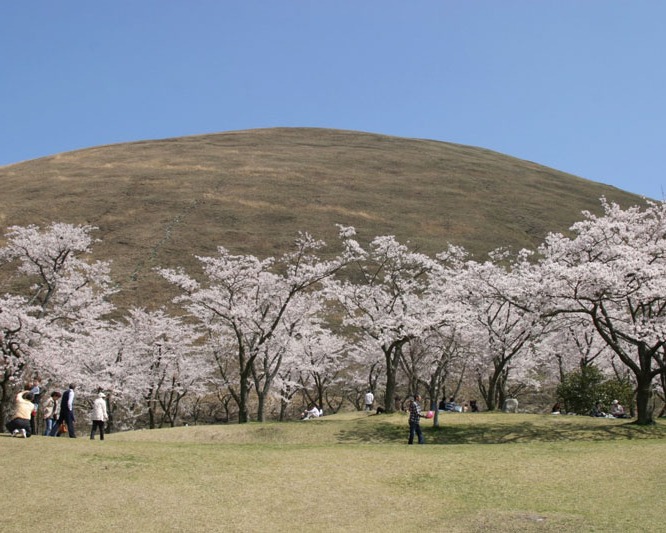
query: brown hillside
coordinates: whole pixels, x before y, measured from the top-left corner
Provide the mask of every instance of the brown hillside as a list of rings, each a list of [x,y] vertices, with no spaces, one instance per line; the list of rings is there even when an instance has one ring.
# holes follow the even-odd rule
[[[162,299],[164,287],[152,273],[153,266],[194,266],[193,254],[212,254],[220,244],[235,252],[263,256],[283,253],[298,230],[305,230],[333,244],[336,222],[357,227],[360,239],[366,241],[377,235],[392,234],[429,254],[443,250],[448,242],[463,245],[478,256],[498,246],[531,247],[539,243],[547,231],[564,230],[586,209],[598,212],[601,195],[626,206],[641,203],[641,198],[617,189],[484,149],[434,141],[399,138],[358,132],[302,128],[278,128],[215,134],[95,147],[0,167],[3,199],[0,209],[0,230],[12,225],[46,225],[53,221],[91,224],[99,228],[95,257],[113,260],[114,277],[122,287],[121,304],[149,305]]]

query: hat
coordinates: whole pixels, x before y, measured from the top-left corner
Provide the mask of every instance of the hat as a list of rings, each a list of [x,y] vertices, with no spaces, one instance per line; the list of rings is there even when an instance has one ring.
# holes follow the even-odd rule
[[[614,404],[618,404],[619,403],[618,400],[613,400],[612,404],[613,403]]]
[[[102,392],[101,391],[98,395],[99,398],[104,398],[107,396]]]

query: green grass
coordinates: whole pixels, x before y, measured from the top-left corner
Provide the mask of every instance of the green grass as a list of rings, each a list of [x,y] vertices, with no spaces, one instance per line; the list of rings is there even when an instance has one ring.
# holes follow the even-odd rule
[[[663,492],[666,475],[666,424],[643,428],[615,420],[537,415],[453,414],[442,417],[440,429],[425,422],[426,446],[406,446],[406,414],[375,416],[359,413],[345,413],[314,421],[220,426],[202,426],[111,434],[104,440],[33,437],[27,440],[0,436],[0,463],[3,509],[22,518],[16,522],[3,521],[0,531],[15,531],[26,528],[32,512],[62,526],[71,521],[70,531],[367,531],[663,531]]]

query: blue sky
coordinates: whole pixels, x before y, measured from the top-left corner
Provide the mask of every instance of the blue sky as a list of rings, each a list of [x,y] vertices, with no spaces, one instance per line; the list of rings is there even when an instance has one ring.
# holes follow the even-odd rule
[[[384,0],[153,0],[73,1],[34,0],[0,2],[0,165],[103,144],[277,126],[338,128],[444,141],[484,147],[661,200],[666,188],[666,61],[666,3],[661,0],[453,0],[424,1]]]

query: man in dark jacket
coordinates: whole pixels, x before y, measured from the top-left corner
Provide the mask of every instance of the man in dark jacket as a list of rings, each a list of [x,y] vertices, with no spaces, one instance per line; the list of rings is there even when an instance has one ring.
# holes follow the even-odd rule
[[[51,436],[56,436],[58,429],[63,422],[67,423],[68,433],[70,438],[76,438],[74,424],[75,420],[73,408],[74,404],[75,388],[75,384],[70,384],[68,389],[63,392],[61,402],[60,415],[57,422],[51,432]]]

